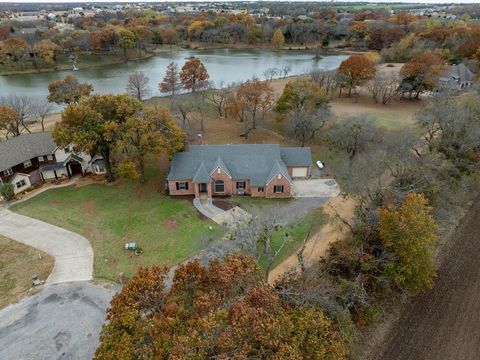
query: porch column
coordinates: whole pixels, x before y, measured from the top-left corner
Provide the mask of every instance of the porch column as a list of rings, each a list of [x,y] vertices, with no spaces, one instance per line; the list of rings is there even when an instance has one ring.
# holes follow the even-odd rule
[[[212,196],[212,183],[207,183],[207,195],[210,199]]]
[[[194,190],[195,198],[199,198],[200,196],[199,188],[199,184],[197,183],[192,183],[192,185],[194,188]]]

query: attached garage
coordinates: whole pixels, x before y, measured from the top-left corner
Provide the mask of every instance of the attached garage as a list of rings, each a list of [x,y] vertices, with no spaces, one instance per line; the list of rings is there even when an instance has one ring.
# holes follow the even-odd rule
[[[293,167],[291,176],[294,178],[304,178],[308,177],[308,167]]]

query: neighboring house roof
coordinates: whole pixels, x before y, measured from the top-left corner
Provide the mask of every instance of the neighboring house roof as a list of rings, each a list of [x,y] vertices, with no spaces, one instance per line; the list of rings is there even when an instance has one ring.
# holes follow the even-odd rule
[[[261,186],[265,184],[280,172],[291,182],[286,166],[311,166],[311,154],[309,148],[282,148],[275,144],[244,144],[240,145],[191,145],[188,152],[181,152],[174,155],[167,180],[184,180],[191,179],[195,182],[210,182],[212,173],[220,166],[231,178],[239,180],[250,180],[252,186]]]
[[[14,166],[36,157],[53,154],[56,146],[49,132],[40,132],[36,133],[29,133],[20,135],[11,139],[0,142],[0,171],[8,169]]]
[[[83,161],[83,159],[79,156],[74,154],[70,154],[63,162],[63,165],[66,165],[69,161],[73,160],[81,164]]]
[[[475,74],[473,74],[465,64],[461,63],[459,64],[450,66],[445,69],[440,76],[440,81],[453,85],[460,83],[469,82],[473,82],[475,78]]]
[[[103,157],[99,155],[95,155],[89,162],[89,166],[91,164],[93,164],[99,161],[103,161]]]

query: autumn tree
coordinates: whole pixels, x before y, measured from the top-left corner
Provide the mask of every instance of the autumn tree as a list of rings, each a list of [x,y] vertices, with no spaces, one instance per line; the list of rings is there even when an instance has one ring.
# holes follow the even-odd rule
[[[35,44],[33,48],[35,53],[42,61],[46,66],[50,66],[56,62],[57,55],[61,50],[59,46],[49,40],[41,40]]]
[[[343,87],[348,89],[348,96],[351,96],[351,91],[356,87],[364,84],[375,75],[376,70],[375,65],[369,58],[364,55],[353,55],[348,58],[341,63],[337,71],[341,77],[341,83]]]
[[[84,97],[77,103],[68,104],[62,114],[62,120],[54,126],[53,136],[57,144],[64,147],[73,143],[77,150],[92,154],[96,154],[100,155],[104,158],[108,181],[114,181],[114,175],[111,158],[113,149],[120,137],[122,128],[126,121],[137,113],[141,108],[141,102],[126,95],[95,95]]]
[[[131,31],[127,29],[121,28],[123,29],[118,30],[118,46],[123,49],[124,55],[125,60],[128,60],[127,53],[127,49],[136,47],[135,46],[136,41],[136,37],[135,34]]]
[[[244,82],[238,86],[235,92],[228,97],[226,107],[229,114],[240,117],[238,118],[245,121],[245,129],[244,136],[248,137],[248,135],[252,130],[256,129],[258,117],[259,113],[264,114],[273,106],[273,91],[268,82],[264,82],[255,77]]]
[[[167,67],[165,75],[162,81],[159,85],[160,92],[165,93],[171,93],[172,104],[174,102],[174,98],[178,90],[180,90],[182,84],[180,80],[180,77],[178,68],[178,64],[172,61]]]
[[[272,37],[272,44],[278,49],[279,49],[283,47],[285,43],[285,37],[281,29],[277,29],[274,33]]]
[[[183,66],[180,72],[180,80],[182,84],[183,88],[192,92],[192,93],[198,90],[204,89],[208,84],[209,75],[203,63],[199,59],[195,57],[191,57]]]
[[[439,55],[429,52],[425,52],[414,57],[407,63],[402,66],[400,73],[402,79],[400,87],[402,94],[408,93],[410,98],[414,97],[416,100],[422,92],[433,89],[436,85],[438,80],[438,77],[445,65],[443,60]]]
[[[12,37],[0,42],[0,59],[11,66],[21,67],[19,69],[23,70],[24,63],[28,56],[28,52],[29,48],[28,44],[25,40]]]
[[[431,209],[428,205],[425,197],[421,194],[409,193],[398,210],[381,209],[379,215],[379,226],[381,238],[385,245],[387,251],[392,259],[386,270],[387,274],[391,276],[397,285],[413,293],[422,291],[432,287],[435,274],[434,251],[434,246],[437,240],[435,223],[430,213]]]
[[[142,101],[144,98],[148,97],[151,92],[149,85],[149,79],[144,72],[140,71],[136,71],[129,76],[126,88],[127,93],[132,97],[136,99]]]
[[[176,152],[182,150],[184,146],[185,136],[183,132],[176,124],[168,110],[164,109],[147,109],[143,111],[135,114],[131,117],[127,118],[125,123],[121,127],[121,135],[118,140],[117,145],[125,155],[126,159],[124,165],[134,164],[135,168],[134,177],[139,177],[141,183],[145,183],[145,158],[148,154],[157,156],[165,153],[170,158]]]
[[[290,137],[300,142],[302,147],[306,145],[308,139],[313,139],[318,131],[324,128],[331,114],[329,105],[324,105],[316,109],[308,110],[304,108],[289,114],[286,119],[286,128]]]
[[[93,91],[93,85],[86,83],[80,83],[78,79],[71,75],[67,75],[64,79],[52,82],[48,86],[49,94],[47,98],[49,102],[53,102],[60,105],[65,104],[77,103],[81,98],[90,95]]]
[[[245,255],[230,255],[222,259],[211,260],[208,266],[202,266],[198,260],[179,265],[175,271],[171,287],[166,286],[168,269],[155,266],[148,269],[140,269],[139,274],[126,284],[120,293],[115,295],[107,312],[107,319],[100,336],[100,345],[95,354],[95,359],[129,358],[186,359],[233,358],[280,359],[345,359],[347,352],[336,326],[319,307],[294,307],[277,294],[274,289],[264,282],[253,259]]]
[[[11,136],[15,136],[19,134],[17,123],[18,125],[19,113],[15,110],[8,106],[4,105],[0,105],[0,129],[5,137],[8,139]]]
[[[279,121],[287,115],[303,110],[312,111],[316,110],[327,104],[329,100],[326,94],[318,84],[308,79],[300,78],[287,82],[280,97],[277,100],[275,109],[277,112]]]

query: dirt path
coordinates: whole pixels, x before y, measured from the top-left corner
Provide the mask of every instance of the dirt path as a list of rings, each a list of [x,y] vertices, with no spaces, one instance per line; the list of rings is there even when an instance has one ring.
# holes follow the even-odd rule
[[[352,217],[354,209],[354,202],[349,198],[344,198],[341,195],[328,200],[323,207],[324,211],[330,218],[328,223],[322,227],[320,231],[312,236],[308,241],[304,253],[305,261],[305,265],[309,266],[321,257],[325,255],[330,243],[344,238],[348,235],[350,230],[344,223],[340,221],[339,217],[348,221]],[[298,270],[298,261],[296,251],[270,272],[269,277],[269,282],[272,283],[284,274],[294,268]]]
[[[480,355],[480,223],[480,196],[478,196],[456,233],[438,271],[435,287],[430,291],[418,297],[404,310],[398,323],[394,326],[385,342],[377,352],[373,359],[405,360],[409,359],[434,360],[449,360],[453,359],[470,360],[479,359]]]

